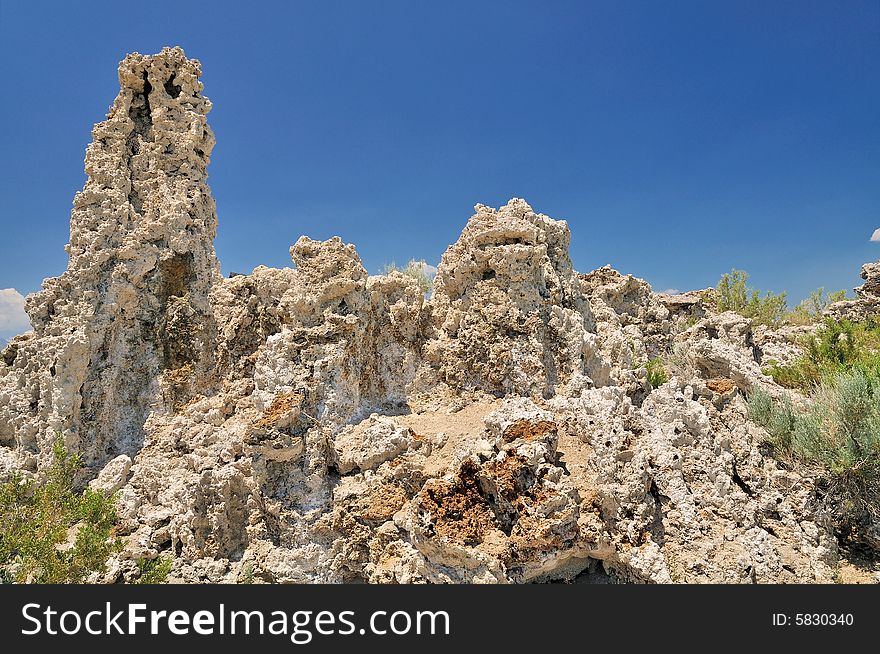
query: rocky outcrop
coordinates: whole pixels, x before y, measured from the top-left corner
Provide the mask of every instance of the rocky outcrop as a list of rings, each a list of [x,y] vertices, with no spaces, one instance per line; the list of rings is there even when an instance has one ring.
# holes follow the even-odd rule
[[[17,469],[39,477],[57,433],[89,463],[82,483],[119,495],[120,533],[126,544],[101,581],[136,579],[139,560],[172,555],[177,581],[518,583],[557,580],[596,582],[826,582],[832,579],[837,546],[811,480],[764,456],[762,433],[747,421],[744,394],[756,385],[780,391],[761,371],[772,337],[753,333],[749,320],[704,306],[701,293],[655,294],[647,283],[607,267],[582,275],[574,271],[568,252],[570,229],[515,198],[498,210],[481,205],[443,256],[430,300],[404,273],[369,276],[352,245],[300,237],[290,250],[294,267],[220,278],[212,244],[217,219],[205,178],[213,139],[204,119],[211,105],[200,93],[199,65],[174,48],[153,56],[130,55],[120,66],[120,94],[86,154],[87,183],[72,212],[69,268],[27,301],[35,332],[14,340],[0,356],[0,475]],[[645,366],[661,356],[669,381],[653,387]]]
[[[45,280],[42,291],[29,297],[25,306],[35,331],[6,350],[0,389],[0,442],[14,443],[25,469],[33,470],[44,461],[57,434],[62,434],[68,446],[82,453],[88,464],[99,465],[118,454],[135,455],[145,440],[144,423],[151,410],[170,410],[210,384],[214,352],[214,320],[207,296],[220,271],[212,248],[217,222],[205,171],[215,141],[205,119],[212,105],[201,93],[200,66],[175,47],[155,56],[129,55],[119,67],[120,91],[105,121],[96,125],[85,158],[86,185],[75,197],[71,220],[68,270],[60,277]]]
[[[647,363],[670,351],[676,337],[707,314],[697,293],[672,296],[654,294],[648,283],[631,275],[623,275],[608,265],[589,273],[580,275],[583,291],[588,299],[596,320],[599,351],[610,366],[610,378],[629,393],[643,395],[650,390],[645,376]]]
[[[609,369],[598,353],[595,322],[568,254],[570,234],[567,224],[535,213],[524,200],[513,199],[499,211],[479,204],[458,241],[445,252],[439,265],[430,306],[433,331],[425,346],[425,357],[438,379],[456,391],[476,389],[500,395],[511,393],[548,397],[566,388],[609,384]]]
[[[863,285],[853,289],[857,297],[853,300],[844,300],[833,304],[826,309],[825,314],[830,317],[838,320],[845,319],[857,322],[866,320],[870,318],[875,318],[880,310],[880,261],[863,264],[860,275],[864,281]]]

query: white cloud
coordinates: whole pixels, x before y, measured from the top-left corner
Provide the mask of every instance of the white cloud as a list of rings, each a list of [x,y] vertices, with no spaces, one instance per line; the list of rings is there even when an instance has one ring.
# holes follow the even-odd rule
[[[869,239],[873,242],[877,242],[880,241],[880,227],[873,232],[871,238]]]
[[[431,265],[421,261],[422,265],[422,269],[427,275],[431,276],[436,275],[438,271],[437,267]]]
[[[24,332],[32,328],[28,317],[24,310],[24,296],[11,287],[6,289],[0,289],[0,336],[10,337]]]
[[[660,292],[662,293],[670,295],[676,295],[680,293],[681,292],[677,289],[673,288],[669,288],[662,291]]]

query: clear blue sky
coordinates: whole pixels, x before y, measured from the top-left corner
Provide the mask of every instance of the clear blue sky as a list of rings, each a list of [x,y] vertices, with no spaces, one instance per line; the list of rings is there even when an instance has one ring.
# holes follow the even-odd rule
[[[64,271],[71,199],[84,182],[83,157],[93,123],[101,121],[118,90],[116,67],[127,52],[152,53],[175,43],[203,62],[205,91],[215,105],[209,119],[218,140],[208,173],[221,221],[216,246],[224,272],[249,272],[255,265],[289,266],[288,246],[302,234],[323,239],[335,234],[355,244],[370,273],[414,256],[436,264],[446,246],[456,239],[476,202],[497,206],[522,196],[538,211],[570,222],[575,267],[584,272],[607,263],[650,281],[657,290],[709,287],[732,266],[748,270],[756,287],[788,292],[796,302],[815,287],[852,288],[862,262],[880,258],[880,243],[868,241],[880,220],[880,3],[874,1],[638,2],[403,2],[52,2],[2,0],[0,11],[0,128],[3,132],[0,156],[0,287],[32,293],[44,278]]]

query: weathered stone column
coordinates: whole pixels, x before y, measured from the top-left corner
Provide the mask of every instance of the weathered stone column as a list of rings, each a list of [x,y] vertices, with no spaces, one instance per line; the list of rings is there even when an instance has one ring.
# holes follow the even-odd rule
[[[120,91],[104,121],[96,125],[85,156],[86,185],[75,197],[71,220],[68,269],[59,277],[45,280],[43,290],[27,298],[26,309],[35,328],[32,336],[16,339],[4,353],[0,374],[0,438],[15,446],[26,468],[47,462],[52,440],[61,432],[70,448],[80,451],[88,464],[97,464],[119,454],[134,454],[143,443],[143,424],[149,409],[172,410],[187,400],[196,389],[212,384],[214,324],[207,296],[220,270],[212,247],[218,221],[205,172],[215,140],[205,118],[212,105],[202,94],[200,62],[187,59],[181,48],[166,48],[156,55],[129,54],[119,66]]]

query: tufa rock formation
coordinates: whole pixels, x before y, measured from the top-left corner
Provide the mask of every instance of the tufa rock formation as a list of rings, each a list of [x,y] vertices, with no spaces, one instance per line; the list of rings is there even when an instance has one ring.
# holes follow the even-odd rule
[[[173,580],[192,582],[523,582],[561,580],[593,582],[831,582],[837,548],[828,517],[819,508],[813,480],[778,464],[762,452],[763,432],[747,420],[743,392],[760,385],[773,395],[781,390],[759,370],[763,355],[747,320],[733,313],[714,314],[696,294],[654,294],[647,283],[606,267],[582,276],[574,271],[568,254],[569,228],[515,199],[497,211],[479,204],[460,237],[443,256],[430,300],[406,274],[368,275],[351,244],[300,238],[290,250],[295,267],[221,278],[212,243],[217,223],[205,173],[214,140],[205,120],[211,104],[201,93],[200,65],[175,47],[153,56],[130,55],[120,64],[120,93],[86,153],[87,183],[73,204],[68,269],[26,302],[35,330],[7,345],[0,358],[0,473],[20,470],[39,478],[51,460],[51,445],[57,434],[88,463],[80,483],[118,493],[124,550],[111,561],[103,582],[136,579],[139,559],[174,556]],[[652,389],[644,364],[667,352],[672,378]]]
[[[827,316],[836,319],[847,319],[853,321],[862,321],[872,318],[876,318],[880,304],[880,261],[863,264],[860,275],[865,282],[862,286],[853,289],[857,297],[853,300],[845,300],[832,304],[825,312]]]
[[[214,366],[214,321],[208,295],[220,272],[212,244],[217,224],[213,200],[206,182],[206,167],[215,141],[205,119],[212,105],[201,93],[199,62],[187,60],[181,49],[169,49],[154,57],[131,55],[119,66],[120,91],[105,121],[95,126],[85,161],[87,184],[75,197],[71,220],[68,270],[60,277],[45,280],[42,291],[27,298],[26,310],[34,327],[32,337],[15,341],[12,353],[6,352],[5,396],[0,397],[0,442],[14,446],[23,469],[32,470],[45,461],[55,434],[63,433],[67,446],[82,453],[87,463],[99,464],[118,454],[134,456],[145,443],[144,423],[151,410],[180,405],[198,388],[206,391]]]
[[[460,237],[443,255],[434,284],[431,309],[433,331],[425,347],[425,359],[437,373],[436,377],[456,391],[479,389],[493,394],[514,394],[547,398],[567,389],[608,382],[608,373],[597,353],[594,319],[568,255],[570,236],[567,224],[533,212],[525,201],[514,199],[498,211],[479,204]]]

